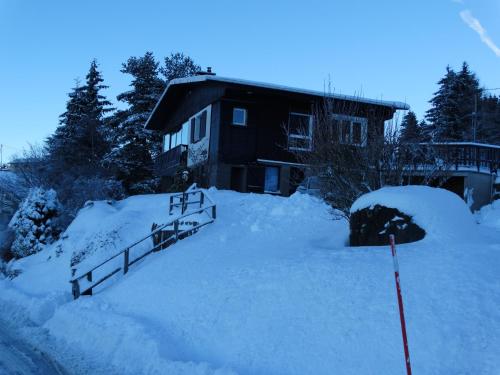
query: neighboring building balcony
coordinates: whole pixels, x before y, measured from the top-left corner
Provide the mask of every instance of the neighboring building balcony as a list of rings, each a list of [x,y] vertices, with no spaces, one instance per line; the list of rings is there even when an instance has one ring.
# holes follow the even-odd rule
[[[471,142],[443,142],[441,143],[425,143],[424,146],[432,148],[435,152],[436,156],[443,160],[449,169],[462,170],[471,170],[484,173],[497,173],[497,170],[500,165],[500,146],[494,145]]]
[[[180,167],[185,167],[187,164],[187,145],[181,144],[159,155],[155,160],[155,173],[159,176],[173,176],[177,171]]]

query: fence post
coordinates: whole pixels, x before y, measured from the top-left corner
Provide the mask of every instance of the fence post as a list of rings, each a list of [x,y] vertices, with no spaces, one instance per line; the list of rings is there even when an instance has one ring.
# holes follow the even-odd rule
[[[391,234],[389,237],[390,246],[392,255],[397,293],[399,311],[400,315],[400,320],[403,340],[405,359],[407,375],[411,375],[411,369],[409,352],[405,321],[402,296],[400,285],[399,274],[399,266],[396,252],[395,243],[395,237]]]
[[[124,273],[125,275],[128,271],[129,267],[129,248],[126,248],[124,252]]]
[[[71,281],[72,285],[72,292],[74,300],[78,299],[80,295],[80,289],[78,280],[73,280]]]
[[[216,206],[214,206],[216,205],[212,206],[212,219],[216,219]]]
[[[89,295],[91,296],[93,294],[92,287],[91,287],[82,293],[84,295]],[[89,271],[86,275],[87,281],[92,282],[92,271]]]
[[[185,212],[186,195],[186,194],[184,191],[182,194],[181,214],[184,214]]]
[[[179,238],[179,222],[180,221],[176,220],[174,222],[174,236],[175,242],[177,242]]]
[[[200,207],[201,209],[204,203],[204,194],[201,190],[200,193]]]
[[[173,201],[173,195],[170,195],[169,200],[169,215],[172,215]]]

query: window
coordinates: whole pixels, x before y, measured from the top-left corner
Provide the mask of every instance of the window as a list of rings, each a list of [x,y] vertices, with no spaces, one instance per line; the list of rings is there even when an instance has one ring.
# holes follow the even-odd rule
[[[167,134],[164,134],[163,139],[163,152],[167,152],[170,148],[170,140],[171,136],[168,132]]]
[[[182,125],[182,129],[181,144],[186,145],[188,145],[189,141],[189,122],[187,122]]]
[[[191,119],[191,143],[195,143],[204,138],[206,134],[207,118],[207,111],[203,111],[202,113]]]
[[[246,126],[247,124],[247,110],[242,108],[233,108],[233,113],[232,124],[235,125],[242,126]]]
[[[367,119],[365,118],[355,117],[343,115],[339,115],[335,114],[333,117],[333,123],[337,128],[340,143],[342,143],[365,146],[366,145],[367,129]]]
[[[291,112],[289,116],[289,124],[288,145],[290,150],[305,150],[307,151],[312,149],[312,116],[308,114],[299,113],[295,113]]]
[[[264,191],[267,192],[276,193],[274,192],[279,192],[279,167],[275,167],[274,166],[270,167],[265,167],[265,172]]]

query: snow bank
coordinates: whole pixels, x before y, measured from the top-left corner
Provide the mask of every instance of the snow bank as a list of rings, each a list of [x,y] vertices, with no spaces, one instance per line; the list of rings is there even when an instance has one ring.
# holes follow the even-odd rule
[[[497,200],[492,203],[483,207],[480,211],[476,213],[476,217],[479,223],[483,224],[482,225],[497,229],[500,229],[500,200]]]
[[[139,196],[111,204],[97,202],[81,211],[68,231],[58,256],[55,247],[15,263],[25,271],[15,280],[0,280],[0,316],[8,307],[19,306],[9,317],[16,319],[23,312],[55,340],[54,351],[77,353],[63,364],[72,364],[74,359],[83,360],[114,369],[107,374],[260,374],[264,375],[383,374],[402,374],[405,369],[390,250],[383,247],[354,249],[344,246],[349,232],[347,222],[332,220],[329,207],[316,198],[299,194],[286,198],[267,195],[243,194],[212,189],[210,193],[217,205],[217,221],[166,250],[147,257],[112,284],[107,284],[93,296],[71,301],[69,282],[69,262],[73,249],[92,248],[85,262],[115,249],[112,244],[101,247],[94,237],[115,231],[118,235],[134,237],[149,232],[151,223],[163,221],[168,200],[166,196]],[[409,342],[414,372],[420,374],[497,374],[499,369],[500,325],[498,271],[500,264],[500,233],[485,230],[485,240],[435,241],[432,248],[423,241],[398,247]]]
[[[413,217],[413,222],[418,225],[426,231],[426,240],[431,239],[439,239],[444,241],[453,239],[457,240],[464,237],[470,236],[474,233],[475,225],[473,216],[463,200],[455,194],[446,190],[439,188],[433,188],[425,186],[400,186],[396,187],[387,187],[365,194],[355,201],[351,208],[351,213],[370,207],[378,205],[396,209]]]

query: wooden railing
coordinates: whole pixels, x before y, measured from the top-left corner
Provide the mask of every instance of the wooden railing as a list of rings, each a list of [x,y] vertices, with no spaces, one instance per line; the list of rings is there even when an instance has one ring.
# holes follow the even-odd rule
[[[500,146],[469,142],[444,142],[442,143],[426,143],[422,145],[433,149],[438,157],[442,158],[449,167],[458,170],[462,168],[473,168],[478,171],[485,171],[491,173],[495,173],[500,165]]]
[[[169,210],[169,214],[173,214],[174,208],[181,207],[181,215],[166,223],[155,227],[151,233],[128,246],[87,271],[76,276],[71,279],[73,297],[76,299],[81,295],[92,295],[93,289],[121,271],[126,274],[131,266],[147,256],[168,246],[196,232],[202,227],[213,222],[216,217],[216,206],[212,199],[202,190],[196,188],[195,184],[184,193],[172,195],[170,199]],[[149,239],[157,239],[161,237],[161,240],[156,242],[152,247],[145,252],[131,259],[132,250]],[[209,219],[203,222],[193,221],[186,228],[181,226],[187,222],[185,219],[193,215],[197,215],[206,213]],[[110,265],[112,266],[100,278],[94,281],[94,277],[97,270],[102,269]],[[160,235],[169,227],[173,227],[169,232],[173,233],[165,237]],[[112,261],[123,256],[121,265],[117,265]],[[197,209],[189,210],[186,209],[191,205],[197,205]],[[82,286],[82,281],[86,281],[86,285]],[[177,198],[179,202],[174,202]],[[191,201],[188,197],[192,197]],[[75,269],[72,273],[76,273]]]
[[[160,176],[170,176],[174,175],[178,167],[187,164],[187,145],[183,145],[181,144],[167,151],[162,153],[155,159],[154,164],[155,173]]]

